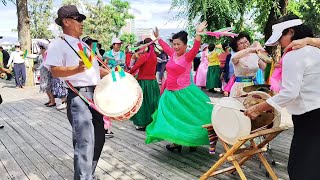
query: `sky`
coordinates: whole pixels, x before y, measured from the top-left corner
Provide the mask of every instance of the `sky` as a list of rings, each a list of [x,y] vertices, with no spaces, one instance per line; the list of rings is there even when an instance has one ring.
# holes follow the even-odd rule
[[[182,28],[186,22],[182,20],[177,21],[173,21],[173,17],[177,14],[177,11],[170,11],[171,4],[171,0],[127,0],[130,4],[131,8],[130,11],[135,17],[135,27],[144,28],[152,28],[156,26],[160,27],[164,29],[169,29]],[[12,30],[17,28],[17,21],[16,8],[14,4],[8,3],[6,7],[0,2],[1,17],[0,26],[0,35],[3,36],[17,37],[17,32],[12,32]],[[54,11],[56,12],[61,5],[62,0],[54,0]],[[111,1],[109,0],[104,0],[105,4]]]

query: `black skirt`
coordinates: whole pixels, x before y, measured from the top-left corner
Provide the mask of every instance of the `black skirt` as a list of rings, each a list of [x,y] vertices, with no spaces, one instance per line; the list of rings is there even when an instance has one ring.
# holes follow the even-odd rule
[[[291,145],[288,166],[288,170],[289,176],[291,180],[320,180],[320,164],[319,166],[320,158],[320,108],[300,115],[293,115],[292,118],[294,126],[294,133]]]

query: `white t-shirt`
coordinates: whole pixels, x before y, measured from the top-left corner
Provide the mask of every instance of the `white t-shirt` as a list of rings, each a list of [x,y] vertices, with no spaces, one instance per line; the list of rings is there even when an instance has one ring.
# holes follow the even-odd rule
[[[282,85],[283,89],[276,95],[268,99],[267,103],[279,110],[286,107],[289,113],[295,115],[299,115],[320,108],[320,49],[315,47],[310,46],[306,46],[306,47],[288,52],[284,57],[282,65]]]
[[[10,58],[8,61],[7,67],[8,66],[12,63],[12,62],[17,64],[24,63],[25,63],[25,61],[22,57],[23,52],[21,51],[13,51],[12,53],[11,51]]]
[[[45,67],[58,66],[79,66],[79,58],[77,54],[73,50],[64,40],[59,37],[50,43],[47,51],[47,55],[45,63]],[[92,86],[97,85],[97,83],[100,79],[100,67],[95,57],[93,61],[93,66],[89,69],[88,69],[81,73],[66,77],[59,78],[63,80],[68,80],[74,87],[85,86]],[[83,47],[87,46],[87,49],[90,49],[86,44],[79,39],[65,34],[63,34],[67,42],[78,52],[79,50],[78,43],[81,43]]]

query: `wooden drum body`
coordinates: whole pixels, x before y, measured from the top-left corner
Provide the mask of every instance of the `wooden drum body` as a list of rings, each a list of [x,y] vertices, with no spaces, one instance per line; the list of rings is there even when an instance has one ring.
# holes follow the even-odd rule
[[[236,143],[240,137],[249,135],[254,132],[264,129],[274,127],[278,127],[280,124],[280,113],[274,109],[272,111],[263,113],[258,117],[254,120],[252,120],[248,117],[244,115],[245,114],[239,110],[244,110],[251,106],[259,103],[271,97],[269,94],[259,91],[252,91],[245,97],[241,101],[239,98],[225,97],[216,102],[211,116],[213,128],[220,139],[227,143],[232,145]]]

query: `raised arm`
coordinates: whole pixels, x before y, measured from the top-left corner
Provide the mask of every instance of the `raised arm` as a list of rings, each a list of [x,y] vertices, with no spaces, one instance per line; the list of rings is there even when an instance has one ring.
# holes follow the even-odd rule
[[[129,72],[131,74],[135,73],[138,69],[140,69],[141,66],[145,63],[147,59],[145,54],[143,55],[141,55],[138,59],[134,66],[133,66]]]
[[[174,51],[166,42],[161,39],[158,39],[158,41],[164,52],[170,56],[171,58],[173,56],[174,52]]]
[[[187,53],[186,58],[187,61],[189,62],[193,61],[193,60],[197,54],[201,45],[201,34],[203,34],[204,30],[207,26],[207,22],[205,21],[202,22],[197,26],[196,31],[196,36],[194,42],[194,44],[191,50]]]
[[[310,38],[308,37],[306,38],[292,41],[285,49],[284,52],[288,51],[288,49],[292,48],[293,50],[302,48],[303,47],[307,45],[315,46],[316,47],[320,48],[320,38]]]
[[[244,57],[250,53],[256,53],[257,50],[261,50],[261,48],[257,47],[253,47],[245,49],[244,49],[240,51],[239,51],[231,57],[233,58],[231,59],[234,64],[237,64],[238,63],[240,59]]]
[[[153,32],[155,37],[158,38],[158,41],[164,52],[170,56],[172,56],[174,54],[174,50],[164,41],[160,38],[159,37],[159,30],[156,26],[155,29]]]
[[[188,53],[187,51],[186,57],[186,61],[190,62],[193,61],[193,60],[196,56],[197,55],[201,44],[201,39],[200,41],[196,39],[194,40],[194,44],[192,48]]]

